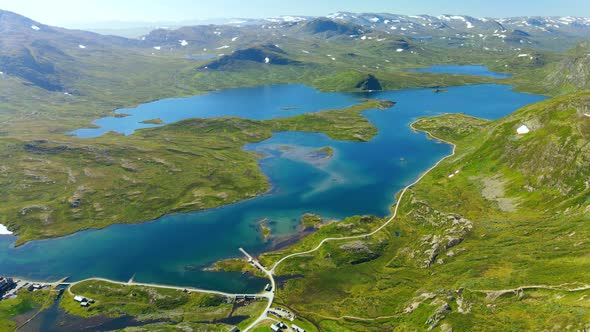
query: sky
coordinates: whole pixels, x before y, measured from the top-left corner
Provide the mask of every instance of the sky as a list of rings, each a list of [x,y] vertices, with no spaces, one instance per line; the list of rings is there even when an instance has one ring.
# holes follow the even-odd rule
[[[0,0],[0,9],[12,11],[46,24],[65,26],[72,24],[111,21],[171,22],[218,18],[259,18],[283,15],[299,15],[320,16],[339,11],[362,12],[384,12],[400,14],[429,14],[433,15],[448,14],[457,14],[485,17],[533,16],[537,15],[548,16],[581,16],[590,17],[590,0],[446,0],[374,0],[370,1],[354,0],[184,0],[12,0]]]

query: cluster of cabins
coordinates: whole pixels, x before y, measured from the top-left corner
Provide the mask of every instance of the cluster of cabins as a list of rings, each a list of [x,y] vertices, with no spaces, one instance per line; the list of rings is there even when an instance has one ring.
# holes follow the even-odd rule
[[[46,288],[48,285],[46,284],[32,283],[21,280],[16,280],[16,281],[11,278],[0,276],[0,300],[9,299],[17,297],[17,294],[21,289],[26,288],[27,290],[32,292]]]
[[[235,299],[237,300],[235,301],[252,301],[256,300],[256,296],[252,295],[237,295]]]
[[[278,332],[282,330],[287,328],[287,325],[282,322],[278,322],[277,324],[271,324],[271,326],[270,327],[273,332]]]
[[[79,302],[81,307],[89,307],[91,303],[92,304],[96,302],[92,299],[88,299],[82,296],[77,295],[74,297],[74,301]]]
[[[16,283],[12,280],[14,279],[0,276],[0,297],[4,296],[5,292],[6,293],[16,286]]]
[[[273,332],[277,332],[282,331],[282,330],[287,328],[287,325],[282,322],[278,322],[277,324],[271,324],[271,326],[270,327]],[[292,324],[291,327],[295,332],[305,332],[305,330],[301,328],[294,324]]]
[[[291,321],[295,321],[295,315],[289,311],[279,307],[273,308],[267,311],[267,314],[276,316],[280,319],[288,319]],[[275,332],[278,332],[284,329],[287,329],[287,325],[283,322],[279,322],[270,326],[271,330]],[[296,332],[305,332],[304,329],[292,323],[291,329]]]

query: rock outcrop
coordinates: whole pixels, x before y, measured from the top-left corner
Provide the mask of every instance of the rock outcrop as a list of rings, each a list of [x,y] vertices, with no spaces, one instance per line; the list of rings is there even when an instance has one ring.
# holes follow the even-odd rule
[[[356,87],[364,91],[379,91],[383,89],[381,84],[379,80],[372,74],[368,74],[366,78],[362,81],[357,84]]]

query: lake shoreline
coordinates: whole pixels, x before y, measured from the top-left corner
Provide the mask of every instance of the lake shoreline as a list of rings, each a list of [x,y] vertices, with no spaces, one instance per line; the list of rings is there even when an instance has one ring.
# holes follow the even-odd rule
[[[239,245],[250,252],[263,253],[277,248],[261,242],[256,221],[267,216],[273,223],[272,230],[277,239],[288,240],[279,246],[291,245],[303,236],[292,227],[305,212],[312,212],[334,219],[357,215],[387,216],[396,193],[418,173],[448,153],[448,146],[425,139],[425,135],[414,135],[410,125],[417,117],[439,115],[447,110],[464,111],[475,117],[502,117],[529,103],[536,102],[541,96],[518,94],[505,85],[486,84],[453,88],[446,94],[434,94],[428,89],[414,89],[390,92],[378,92],[371,95],[377,99],[398,101],[395,112],[362,111],[362,115],[378,129],[378,134],[370,142],[356,143],[334,140],[321,135],[295,132],[278,133],[267,140],[246,147],[249,151],[264,150],[265,146],[298,145],[313,152],[327,146],[334,146],[336,161],[322,169],[276,155],[260,159],[258,163],[269,185],[268,191],[253,197],[209,209],[165,214],[151,220],[127,224],[114,224],[103,228],[80,231],[64,237],[30,241],[15,251],[8,249],[0,250],[0,259],[7,254],[4,266],[9,274],[30,276],[26,279],[41,279],[70,274],[75,280],[84,280],[86,276],[97,275],[116,280],[125,280],[137,271],[137,279],[150,283],[158,283],[201,286],[210,289],[239,290],[246,281],[235,280],[234,285],[218,285],[223,280],[233,280],[236,276],[227,275],[218,281],[219,275],[184,271],[183,266],[192,265],[198,266],[240,255],[235,248]],[[64,248],[82,245],[84,250],[76,256],[96,260],[101,269],[78,267],[80,259],[59,255],[59,260],[46,267],[38,267],[39,274],[30,268],[51,260]],[[132,243],[132,252],[121,257],[115,265],[104,260],[119,243]],[[154,241],[167,243],[167,249],[156,257],[148,254],[155,250]],[[149,267],[170,265],[172,274]],[[95,241],[109,237],[109,246],[103,245]],[[504,106],[499,109],[492,100],[501,100]],[[347,203],[331,207],[330,202],[342,202],[342,198]],[[143,263],[143,256],[151,256],[150,260]],[[420,147],[409,151],[404,146]],[[348,198],[357,197],[349,205]],[[401,146],[396,150],[391,146]],[[174,272],[179,268],[182,273]]]

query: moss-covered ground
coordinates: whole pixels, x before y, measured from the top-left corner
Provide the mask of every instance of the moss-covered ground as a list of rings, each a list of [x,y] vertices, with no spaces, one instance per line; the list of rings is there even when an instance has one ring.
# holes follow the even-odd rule
[[[158,322],[141,327],[145,330],[152,330],[180,328],[190,328],[220,331],[228,331],[232,326],[245,327],[254,319],[258,317],[266,304],[266,300],[243,302],[237,302],[232,298],[209,294],[186,292],[179,290],[140,286],[114,284],[103,281],[89,280],[72,286],[70,290],[65,292],[59,306],[68,313],[77,316],[87,318],[99,316],[114,317],[125,315],[133,316],[137,320],[147,322]],[[94,301],[87,309],[74,300],[74,294],[83,296]],[[234,317],[235,322],[229,323],[232,317]]]

